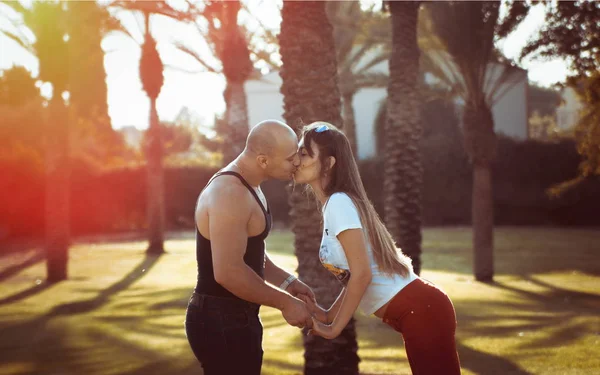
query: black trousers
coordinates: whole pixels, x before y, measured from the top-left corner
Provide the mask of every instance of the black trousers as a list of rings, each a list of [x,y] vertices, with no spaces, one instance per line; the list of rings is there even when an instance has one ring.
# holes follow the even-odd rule
[[[260,375],[263,355],[262,343],[263,327],[258,315],[260,306],[252,303],[237,299],[217,297],[194,293],[188,305],[185,324],[186,334],[192,350],[204,369],[204,375],[222,375],[237,374]]]

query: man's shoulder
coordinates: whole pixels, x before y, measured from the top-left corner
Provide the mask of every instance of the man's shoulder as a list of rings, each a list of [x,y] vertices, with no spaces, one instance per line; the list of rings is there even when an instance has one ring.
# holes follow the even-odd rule
[[[239,179],[234,176],[224,175],[214,179],[204,193],[205,199],[210,206],[234,205],[241,206],[248,202],[248,189],[243,185]]]

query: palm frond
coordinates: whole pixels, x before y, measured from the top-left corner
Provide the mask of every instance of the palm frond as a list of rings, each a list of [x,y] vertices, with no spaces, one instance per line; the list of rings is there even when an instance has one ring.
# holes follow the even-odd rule
[[[499,1],[490,1],[486,2],[445,2],[427,3],[426,7],[431,21],[431,27],[452,61],[455,69],[451,67],[442,69],[446,73],[450,72],[454,75],[452,81],[464,83],[464,87],[459,91],[469,95],[469,99],[477,101],[485,100],[484,86],[494,47],[494,37],[499,15]],[[444,61],[444,59],[435,58],[434,62]],[[455,79],[458,74],[460,80]]]
[[[389,80],[389,75],[385,73],[362,73],[364,74],[355,75],[355,82],[354,86],[357,90],[364,88],[370,88],[387,87]]]
[[[454,95],[458,96],[464,100],[468,97],[469,92],[461,73],[455,63],[445,51],[435,50],[427,50],[422,52],[421,63],[424,71],[431,73],[434,77],[438,79],[443,86]]]
[[[139,11],[143,13],[158,14],[180,21],[192,21],[192,12],[180,11],[172,7],[165,1],[139,1],[117,0],[112,2],[109,6],[134,11]]]
[[[374,56],[364,65],[359,68],[356,72],[358,74],[366,73],[372,69],[372,68],[381,63],[389,60],[391,53],[390,49],[381,48],[381,50]]]
[[[14,33],[7,30],[1,30],[0,33],[4,35],[15,42],[22,48],[28,52],[35,55],[35,51],[32,45],[23,35],[19,35]]]
[[[138,45],[138,46],[142,46],[143,40],[139,40],[139,37],[135,35],[126,27],[125,27],[121,21],[114,17],[113,16],[111,21],[109,21],[108,30],[108,34],[123,34]],[[143,30],[140,30],[141,35],[143,35]]]
[[[11,25],[13,30],[9,30],[5,27],[0,27],[0,33],[17,43],[17,44],[28,52],[34,54],[32,43],[26,35],[21,31],[28,26],[22,22],[23,20],[30,15],[30,10],[26,8],[16,1],[0,1],[0,16]],[[6,13],[8,9],[13,12],[19,14],[21,19],[17,20]]]
[[[358,67],[363,61],[365,57],[369,53],[375,50],[377,50],[380,45],[371,41],[367,40],[361,45],[357,48],[355,48],[346,56],[344,60],[342,60],[341,71],[350,71],[354,72],[357,71]],[[338,60],[338,64],[340,63]]]
[[[182,72],[188,74],[195,74],[204,73],[207,71],[201,70],[191,70],[187,69],[174,65],[165,63],[164,66],[165,69],[176,70],[174,71]]]
[[[506,64],[502,64],[501,66],[503,70],[498,78],[492,82],[490,82],[490,86],[485,87],[486,95],[486,100],[491,106],[498,101],[509,91],[517,84],[520,82],[519,77],[520,69]],[[492,67],[488,67],[488,72],[492,71]],[[491,73],[488,74],[491,76]]]
[[[190,56],[206,69],[210,72],[215,73],[220,73],[220,69],[215,68],[206,62],[200,55],[197,51],[187,46],[183,43],[179,41],[174,41],[173,43],[176,48]]]
[[[349,7],[354,7],[358,6],[358,3],[350,2],[328,2],[326,5],[326,9],[327,15],[334,29],[333,31],[334,41],[336,48],[336,56],[339,63],[348,61],[351,53],[355,46],[358,29],[358,22],[355,16],[350,18],[349,13]],[[349,69],[348,65],[339,69],[343,71]]]
[[[1,10],[1,7],[6,7],[10,9],[14,12],[18,13],[22,15],[29,13],[29,9],[25,8],[19,1],[7,1],[3,0],[5,1],[0,1],[0,8]],[[4,14],[5,13],[0,10],[0,13],[0,14]]]
[[[520,1],[510,0],[505,4],[510,8],[507,14],[498,24],[496,30],[496,37],[499,39],[505,38],[507,36],[518,27],[528,14],[531,6],[526,1]]]
[[[272,59],[271,54],[263,49],[255,49],[251,48],[251,53],[253,53],[258,61],[262,61],[269,65],[273,70],[277,70],[281,68],[280,64],[279,64]]]

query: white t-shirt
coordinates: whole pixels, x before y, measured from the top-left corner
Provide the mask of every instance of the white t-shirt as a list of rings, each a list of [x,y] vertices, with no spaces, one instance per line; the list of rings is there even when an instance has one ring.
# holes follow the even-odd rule
[[[341,232],[351,229],[362,229],[359,212],[351,199],[346,193],[334,193],[323,208],[324,224],[323,235],[319,253],[320,260],[324,267],[334,274],[339,281],[346,285],[350,277],[350,271],[345,252],[337,237]],[[363,228],[372,273],[372,280],[361,300],[359,307],[366,315],[372,314],[388,302],[404,287],[417,278],[416,274],[411,269],[407,278],[400,275],[387,276],[380,272],[374,259],[371,247],[367,240],[368,236]]]

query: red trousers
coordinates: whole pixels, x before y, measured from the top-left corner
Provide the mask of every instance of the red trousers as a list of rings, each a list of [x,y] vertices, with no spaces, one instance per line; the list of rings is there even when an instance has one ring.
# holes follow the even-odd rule
[[[390,301],[384,316],[383,321],[402,334],[411,370],[414,375],[451,375],[460,374],[460,365],[455,343],[456,317],[452,302],[444,292],[428,281],[421,279],[416,279],[406,286]]]

